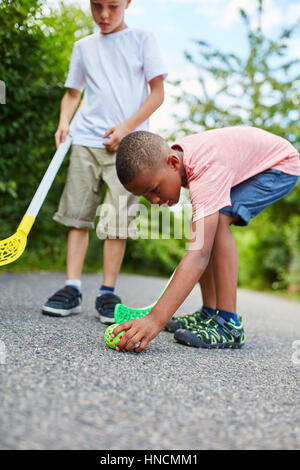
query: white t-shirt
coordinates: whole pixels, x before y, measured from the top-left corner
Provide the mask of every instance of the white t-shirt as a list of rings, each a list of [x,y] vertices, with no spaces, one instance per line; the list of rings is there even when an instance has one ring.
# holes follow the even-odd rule
[[[101,138],[107,130],[123,122],[132,116],[141,106],[149,94],[148,81],[162,74],[165,79],[167,74],[161,59],[156,41],[152,33],[137,29],[127,28],[121,31],[107,35],[103,35],[97,32],[78,41],[74,45],[68,76],[64,86],[74,88],[80,91],[85,90],[83,103],[81,107],[81,114],[76,125],[75,134],[73,138],[73,144],[92,147],[101,148],[105,139]],[[148,120],[140,125],[136,130],[148,130]]]

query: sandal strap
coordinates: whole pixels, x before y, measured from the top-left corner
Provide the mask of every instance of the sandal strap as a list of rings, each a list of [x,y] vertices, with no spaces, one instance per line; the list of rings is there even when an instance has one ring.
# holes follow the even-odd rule
[[[219,324],[222,328],[233,336],[234,336],[235,339],[239,339],[241,337],[242,333],[241,331],[236,329],[230,322],[228,322],[221,316],[217,313],[212,318],[215,322]]]

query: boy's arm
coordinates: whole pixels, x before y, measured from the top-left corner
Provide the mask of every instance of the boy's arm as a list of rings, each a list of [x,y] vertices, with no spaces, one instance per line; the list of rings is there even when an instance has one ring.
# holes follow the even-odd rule
[[[135,130],[138,126],[149,118],[159,106],[163,103],[164,99],[164,93],[163,76],[158,76],[149,81],[150,89],[150,93],[149,95],[138,111],[127,120],[120,124],[108,130],[103,136],[104,139],[110,136],[110,139],[104,143],[105,147],[110,151],[116,151],[122,138],[131,132]]]
[[[204,272],[208,264],[218,224],[219,216],[219,212],[213,214],[195,222],[192,225],[192,235],[190,240],[189,249],[180,263],[173,277],[164,294],[146,317],[121,324],[113,330],[114,337],[123,330],[128,330],[116,348],[125,352],[131,350],[140,341],[139,347],[135,348],[135,352],[139,352],[143,350],[152,339],[162,330],[164,326],[176,311],[189,294]]]
[[[69,124],[75,111],[77,108],[80,101],[81,93],[78,89],[69,88],[63,97],[61,103],[59,124],[57,130],[55,134],[55,139],[56,147],[58,148],[60,144],[65,141],[66,137],[69,132]]]

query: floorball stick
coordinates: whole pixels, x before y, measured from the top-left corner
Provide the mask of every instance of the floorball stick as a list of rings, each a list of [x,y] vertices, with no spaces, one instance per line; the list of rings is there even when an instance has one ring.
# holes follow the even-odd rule
[[[142,318],[150,313],[150,312],[155,305],[162,296],[163,295],[175,273],[175,270],[160,294],[157,300],[152,304],[142,308],[132,308],[119,303],[115,306],[114,313],[114,317],[115,323],[119,323],[118,324],[137,319]]]
[[[0,266],[11,263],[20,257],[25,249],[27,241],[27,237],[34,223],[40,209],[44,201],[56,175],[70,147],[72,141],[72,137],[79,114],[80,110],[78,110],[73,119],[70,125],[70,131],[66,138],[65,142],[61,143],[59,147],[55,153],[47,170],[32,200],[15,233],[10,237],[0,241]]]

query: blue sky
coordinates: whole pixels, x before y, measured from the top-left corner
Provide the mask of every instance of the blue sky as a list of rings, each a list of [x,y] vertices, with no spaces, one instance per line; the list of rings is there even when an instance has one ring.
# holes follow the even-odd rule
[[[240,53],[245,52],[246,43],[245,32],[239,13],[239,7],[243,8],[251,14],[256,11],[256,0],[251,0],[134,0],[126,13],[129,25],[143,27],[153,30],[161,45],[166,60],[169,64],[172,75],[184,75],[184,71],[176,69],[176,63],[182,65],[183,51],[191,48],[193,39],[201,39],[211,43],[225,51],[232,51]],[[272,34],[276,33],[282,26],[289,25],[296,17],[300,18],[300,0],[265,0],[265,12],[263,18],[263,23],[265,30]],[[300,29],[298,35],[300,47]]]
[[[184,50],[193,50],[193,40],[200,39],[207,41],[227,52],[234,52],[240,55],[246,54],[246,45],[245,30],[239,14],[239,8],[243,8],[251,15],[256,11],[256,0],[132,0],[131,4],[126,12],[126,21],[128,26],[148,29],[153,31],[160,45],[163,57],[169,73],[169,78],[183,80],[185,89],[197,91],[197,71],[184,60]],[[264,0],[263,28],[270,35],[274,35],[284,27],[292,24],[300,15],[300,0]],[[152,119],[151,130],[155,131],[173,125],[170,116],[173,110],[171,97],[172,87],[166,85],[166,100],[162,109],[158,111]],[[292,57],[300,57],[300,27],[291,43],[291,47],[287,54]],[[68,0],[63,3],[71,3],[76,4],[89,11],[89,0]],[[48,0],[49,5],[56,5],[59,0]],[[212,82],[211,86],[212,92],[214,84]]]

